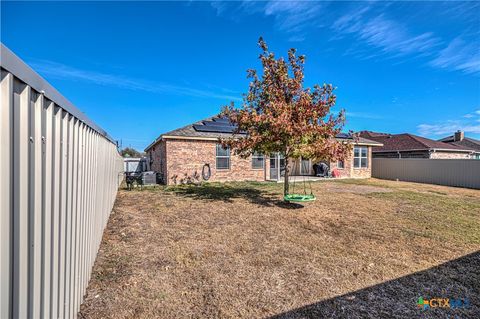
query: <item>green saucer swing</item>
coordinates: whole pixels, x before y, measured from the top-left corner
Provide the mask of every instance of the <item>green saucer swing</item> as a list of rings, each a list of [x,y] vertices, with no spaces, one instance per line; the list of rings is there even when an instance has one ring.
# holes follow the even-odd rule
[[[313,193],[311,185],[311,181],[309,181],[310,194],[307,194],[306,186],[305,177],[303,177],[303,184],[304,188],[303,190],[303,194],[295,193],[295,186],[296,182],[295,180],[293,181],[292,190],[292,194],[287,194],[284,196],[284,200],[290,202],[306,202],[315,201],[316,197]],[[296,164],[296,160],[294,163],[294,170],[295,172]]]
[[[305,202],[314,201],[316,200],[316,196],[312,194],[303,194],[305,195],[299,194],[288,194],[284,196],[284,200],[286,201],[293,202]]]

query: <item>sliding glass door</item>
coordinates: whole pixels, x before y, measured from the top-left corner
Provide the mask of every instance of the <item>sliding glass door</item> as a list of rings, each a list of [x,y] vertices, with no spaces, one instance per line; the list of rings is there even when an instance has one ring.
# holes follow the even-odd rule
[[[283,155],[276,153],[270,155],[270,180],[277,180],[281,179],[279,178],[284,176],[285,172],[285,159]]]

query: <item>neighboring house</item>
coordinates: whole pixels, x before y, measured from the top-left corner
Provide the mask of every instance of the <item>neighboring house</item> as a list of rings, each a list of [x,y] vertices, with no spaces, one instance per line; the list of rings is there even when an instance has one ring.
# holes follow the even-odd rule
[[[443,138],[439,140],[440,142],[449,143],[447,144],[458,146],[458,147],[471,149],[475,152],[474,153],[472,157],[475,159],[480,159],[480,140],[472,139],[474,138],[465,137],[465,135],[463,131],[458,131],[453,134],[453,135]]]
[[[214,117],[191,124],[163,134],[147,147],[145,151],[151,162],[151,169],[162,174],[165,184],[181,183],[183,180],[192,178],[202,180],[204,175],[211,181],[242,181],[249,180],[253,181],[278,180],[282,178],[284,170],[284,158],[279,154],[272,154],[268,155],[256,154],[245,159],[235,155],[228,149],[224,149],[218,142],[220,138],[232,137],[233,128],[227,119]],[[382,146],[380,143],[363,138],[359,138],[356,142],[348,135],[342,134],[336,138],[343,141],[354,144],[350,157],[341,162],[327,163],[331,169],[337,168],[341,177],[367,178],[371,176],[371,146]],[[314,175],[313,168],[314,161],[298,159],[297,164],[291,163],[292,175]]]
[[[364,138],[366,138],[383,144],[383,146],[373,148],[373,158],[417,158],[440,159],[470,159],[473,153],[473,150],[469,148],[433,140],[407,133],[401,134],[392,134],[367,131],[362,131],[359,135]]]

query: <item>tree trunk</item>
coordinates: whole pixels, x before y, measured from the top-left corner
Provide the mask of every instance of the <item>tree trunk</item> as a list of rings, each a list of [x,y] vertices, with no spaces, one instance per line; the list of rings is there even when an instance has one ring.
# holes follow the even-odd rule
[[[285,157],[285,165],[284,182],[284,196],[289,194],[289,178],[288,180],[289,174],[289,170],[288,163],[289,165],[288,159],[289,158]]]

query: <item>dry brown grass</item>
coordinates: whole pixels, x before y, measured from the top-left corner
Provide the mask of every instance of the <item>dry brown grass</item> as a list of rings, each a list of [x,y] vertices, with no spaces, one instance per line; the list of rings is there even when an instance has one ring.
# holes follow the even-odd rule
[[[392,182],[371,179],[320,182],[312,184],[318,200],[304,205],[286,205],[281,202],[281,184],[235,183],[136,191],[120,191],[104,236],[81,313],[85,318],[257,318],[275,316],[282,318],[303,318],[428,317],[457,315],[461,318],[475,317],[479,314],[480,252],[480,191],[410,183]],[[424,311],[417,309],[416,302],[419,296],[426,298],[436,297],[469,298],[472,307],[465,310],[432,309]]]

